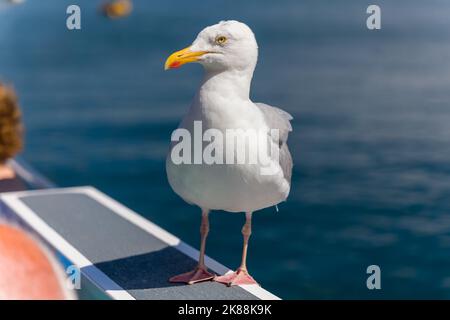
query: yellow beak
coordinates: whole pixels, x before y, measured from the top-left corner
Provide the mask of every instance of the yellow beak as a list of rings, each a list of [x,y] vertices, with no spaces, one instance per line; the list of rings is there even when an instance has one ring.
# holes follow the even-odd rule
[[[194,62],[198,61],[201,56],[209,52],[207,51],[191,51],[189,46],[186,48],[179,51],[175,52],[168,57],[165,63],[165,70],[170,69],[177,68],[187,63]]]

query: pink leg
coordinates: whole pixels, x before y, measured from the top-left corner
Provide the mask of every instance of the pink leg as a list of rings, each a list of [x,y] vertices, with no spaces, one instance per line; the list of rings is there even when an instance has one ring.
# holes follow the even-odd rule
[[[246,222],[242,229],[243,238],[244,238],[243,244],[242,261],[240,266],[235,272],[231,273],[221,276],[215,276],[214,281],[226,284],[228,286],[248,284],[257,284],[257,282],[249,275],[246,264],[247,252],[248,247],[248,243],[251,233],[251,223],[252,213],[246,213]]]
[[[209,222],[208,218],[209,210],[202,210],[202,220],[200,229],[201,237],[201,241],[199,261],[197,267],[193,270],[189,272],[178,275],[170,278],[169,281],[176,283],[183,283],[192,284],[213,279],[215,274],[210,273],[205,265],[204,260],[205,249],[206,243],[206,238],[209,231]]]

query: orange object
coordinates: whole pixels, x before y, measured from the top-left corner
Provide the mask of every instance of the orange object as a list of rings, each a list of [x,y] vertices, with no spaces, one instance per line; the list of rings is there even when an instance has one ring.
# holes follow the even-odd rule
[[[132,4],[131,0],[116,0],[109,3],[104,4],[102,8],[105,15],[110,18],[118,18],[127,16],[131,13],[132,9]]]
[[[26,299],[59,300],[67,298],[62,277],[57,274],[63,274],[57,270],[57,265],[46,251],[37,241],[20,229],[6,225],[0,223],[0,300],[18,300]]]

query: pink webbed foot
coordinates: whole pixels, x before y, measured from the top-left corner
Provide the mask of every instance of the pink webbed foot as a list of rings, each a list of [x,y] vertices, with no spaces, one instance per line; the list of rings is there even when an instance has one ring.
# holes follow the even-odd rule
[[[170,278],[169,281],[173,283],[185,283],[190,285],[196,283],[206,281],[213,279],[215,275],[209,272],[204,268],[200,267],[196,267],[195,269],[189,272],[178,275]]]
[[[248,271],[243,269],[239,269],[235,272],[234,272],[221,276],[216,276],[213,280],[216,282],[222,283],[228,286],[241,285],[245,285],[258,284],[253,278],[253,277],[249,275]]]

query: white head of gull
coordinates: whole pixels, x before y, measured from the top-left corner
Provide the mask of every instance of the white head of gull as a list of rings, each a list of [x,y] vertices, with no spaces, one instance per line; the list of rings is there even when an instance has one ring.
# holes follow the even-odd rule
[[[251,218],[254,211],[276,205],[286,199],[290,190],[292,166],[292,160],[287,145],[288,134],[292,129],[290,124],[291,116],[281,109],[260,103],[255,103],[250,100],[250,86],[258,56],[258,47],[254,34],[248,26],[238,21],[223,21],[201,31],[191,46],[172,54],[165,63],[165,69],[173,69],[191,62],[201,63],[206,71],[202,82],[187,113],[178,127],[195,139],[199,135],[195,132],[200,127],[205,134],[200,136],[202,146],[207,145],[203,150],[214,150],[213,154],[215,161],[200,161],[194,157],[191,163],[174,161],[174,154],[180,151],[178,145],[173,143],[166,162],[167,176],[172,189],[188,203],[197,205],[202,211],[200,256],[198,266],[192,271],[170,278],[171,282],[181,282],[191,284],[212,279],[228,285],[257,284],[248,272],[246,262],[248,241],[251,233]],[[241,266],[234,272],[219,276],[215,276],[208,271],[204,263],[205,243],[209,228],[208,214],[210,210],[224,210],[230,212],[246,212],[246,221],[242,229],[244,240]],[[246,161],[240,162],[236,159],[258,159],[263,145],[265,150],[276,150],[268,156],[268,163]],[[197,152],[193,149],[183,150],[183,157],[192,155]],[[243,150],[235,140],[239,138],[247,143]],[[271,174],[263,174],[265,166],[272,168]],[[258,139],[262,131],[265,140],[262,145]],[[230,137],[227,132],[232,129],[235,135]],[[248,132],[258,133],[256,137]]]

